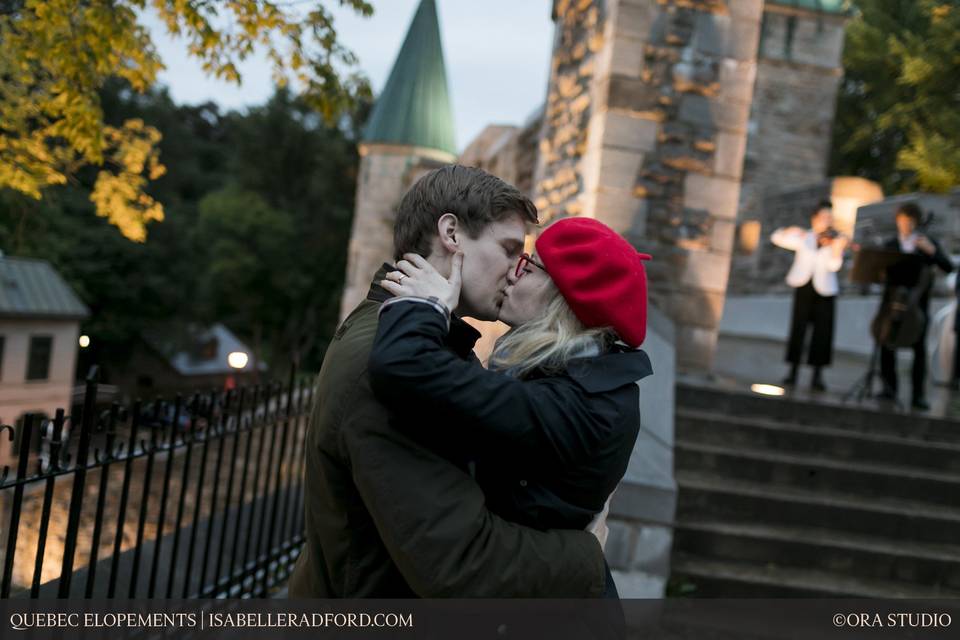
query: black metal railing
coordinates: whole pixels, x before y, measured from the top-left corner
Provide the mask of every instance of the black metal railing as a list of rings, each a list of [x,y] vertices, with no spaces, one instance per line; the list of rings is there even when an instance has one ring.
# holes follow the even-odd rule
[[[4,424],[0,429],[16,446],[15,471],[6,465],[0,473],[0,549],[3,558],[0,597],[266,597],[285,583],[303,541],[302,501],[303,451],[312,388],[291,376],[287,386],[267,385],[145,403],[138,401],[131,407],[98,408],[96,370],[87,379],[83,405],[73,417],[59,409],[52,419],[29,414],[17,428]]]

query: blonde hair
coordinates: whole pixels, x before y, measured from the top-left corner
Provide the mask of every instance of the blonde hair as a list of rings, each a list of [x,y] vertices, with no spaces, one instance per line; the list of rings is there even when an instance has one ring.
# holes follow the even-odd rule
[[[612,328],[585,328],[553,284],[556,293],[541,316],[510,331],[497,341],[489,361],[490,368],[494,370],[507,370],[518,378],[523,378],[537,368],[551,375],[565,370],[568,362],[573,358],[584,355],[594,345],[602,352],[618,338]]]

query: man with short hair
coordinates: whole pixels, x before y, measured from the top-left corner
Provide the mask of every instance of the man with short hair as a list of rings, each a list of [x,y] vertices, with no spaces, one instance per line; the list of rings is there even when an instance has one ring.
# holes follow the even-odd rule
[[[896,287],[921,288],[918,292],[919,308],[923,315],[922,333],[911,347],[913,351],[911,405],[913,409],[924,411],[930,408],[925,396],[926,364],[926,335],[929,322],[930,294],[932,274],[925,275],[915,270],[892,268],[888,273],[883,299],[883,306],[889,305]],[[884,248],[903,253],[921,255],[925,270],[931,270],[935,266],[949,274],[953,269],[953,264],[936,241],[917,231],[922,221],[922,212],[918,205],[909,202],[899,206],[895,214],[897,236],[887,240]],[[898,378],[896,368],[896,354],[893,348],[883,345],[880,352],[881,372],[884,387],[879,397],[888,400],[896,400],[898,392]]]
[[[307,435],[305,485],[306,542],[289,583],[290,597],[600,597],[605,586],[605,565],[598,541],[585,531],[538,531],[507,522],[487,510],[482,492],[468,472],[468,461],[461,452],[445,451],[440,456],[390,424],[401,417],[391,414],[372,396],[366,366],[376,331],[380,304],[391,296],[378,284],[393,267],[385,264],[375,276],[367,297],[339,326],[321,368]],[[395,259],[410,251],[422,254],[446,277],[450,274],[453,255],[463,253],[461,301],[455,313],[483,320],[496,320],[509,273],[522,251],[527,223],[536,222],[536,207],[516,189],[481,170],[453,165],[440,168],[422,177],[405,195],[398,208],[394,233]],[[453,317],[446,345],[461,358],[477,361],[471,349],[480,334],[457,317]],[[420,420],[443,420],[424,406]]]

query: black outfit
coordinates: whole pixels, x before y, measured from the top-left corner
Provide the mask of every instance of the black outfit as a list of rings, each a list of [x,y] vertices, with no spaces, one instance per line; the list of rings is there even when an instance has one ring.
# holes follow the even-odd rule
[[[566,370],[558,373],[535,371],[522,380],[485,369],[477,363],[458,358],[442,347],[448,330],[446,317],[428,304],[400,300],[383,308],[369,363],[370,380],[377,399],[399,415],[422,414],[426,406],[437,421],[397,420],[397,427],[432,447],[446,449],[453,444],[476,460],[476,479],[486,495],[490,510],[507,520],[538,529],[584,529],[599,511],[624,475],[640,428],[639,391],[636,381],[653,373],[646,353],[615,346],[605,353],[571,360]],[[615,588],[608,574],[608,594],[615,596]]]
[[[790,336],[787,347],[786,361],[796,366],[801,365],[803,348],[808,327],[812,323],[813,328],[807,364],[817,367],[828,366],[832,360],[832,349],[835,318],[835,296],[824,296],[815,291],[812,278],[805,285],[794,289],[794,295]]]
[[[955,313],[954,323],[955,343],[953,365],[953,369],[951,377],[951,382],[955,387],[960,379],[960,276],[956,278],[955,293],[957,300],[957,309]]]
[[[912,400],[914,404],[922,402],[925,396],[924,388],[927,369],[926,336],[929,323],[930,291],[929,287],[919,299],[918,304],[924,315],[923,330],[919,339],[910,347],[913,351],[913,359],[911,380],[912,384]],[[885,346],[880,346],[880,354],[881,376],[886,394],[896,397],[898,386],[895,350]],[[888,272],[883,298],[884,305],[893,294],[894,288],[900,286],[915,286],[920,274],[914,270],[898,270],[891,268]],[[953,269],[952,262],[935,240],[929,239],[935,248],[935,253],[929,256],[916,249],[915,254],[922,256],[928,267],[937,266],[949,274]],[[887,240],[883,245],[886,250],[901,251],[899,237],[894,237]]]
[[[589,532],[566,530],[541,531],[520,527],[490,512],[485,495],[464,464],[406,435],[397,421],[403,419],[375,399],[366,363],[377,331],[379,308],[391,295],[378,284],[393,267],[386,264],[376,276],[367,297],[340,325],[327,351],[317,383],[305,441],[304,510],[305,543],[289,581],[289,596],[317,598],[500,597],[574,598],[601,597],[606,587],[605,564],[598,541]],[[480,334],[463,322],[455,320],[438,349],[453,360],[477,362],[472,349]],[[429,407],[406,415],[421,426],[439,419]],[[431,427],[438,432],[450,426],[447,422]]]

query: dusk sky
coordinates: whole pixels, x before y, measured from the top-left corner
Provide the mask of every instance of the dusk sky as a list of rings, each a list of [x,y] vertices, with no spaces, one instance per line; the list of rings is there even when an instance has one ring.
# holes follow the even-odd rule
[[[551,0],[437,0],[448,79],[454,114],[458,147],[462,149],[487,123],[520,124],[545,100],[554,24],[550,20]],[[236,109],[263,103],[273,91],[269,65],[263,56],[251,58],[239,68],[244,79],[241,87],[207,78],[196,61],[187,57],[185,41],[170,38],[161,23],[148,14],[147,21],[160,54],[167,68],[160,76],[160,82],[168,86],[174,100],[184,105],[212,100],[226,109]],[[372,0],[375,14],[366,19],[328,0],[324,4],[334,6],[335,26],[342,42],[358,56],[360,68],[366,73],[376,94],[383,87],[419,0]]]

